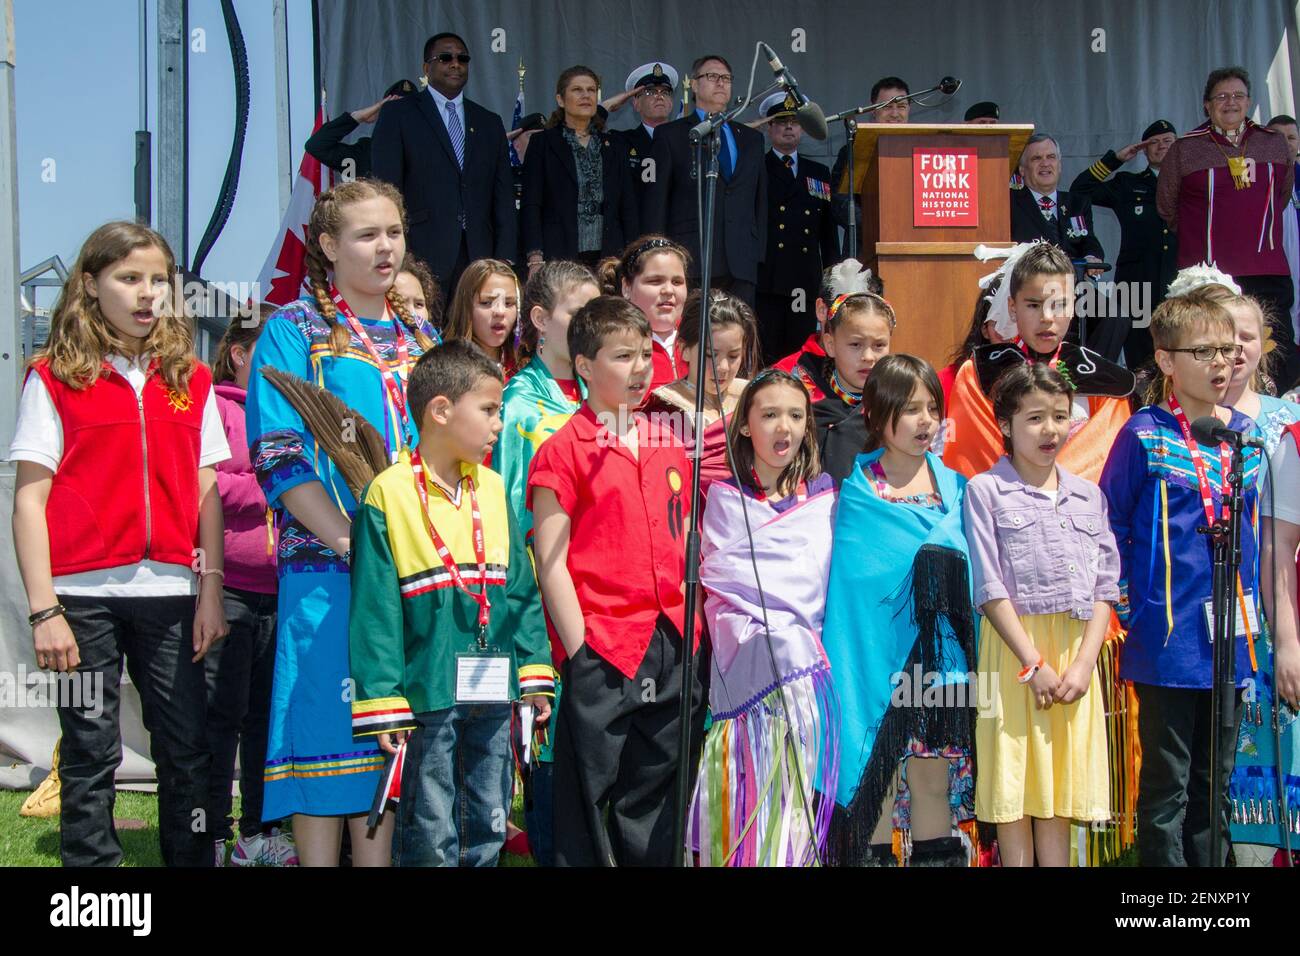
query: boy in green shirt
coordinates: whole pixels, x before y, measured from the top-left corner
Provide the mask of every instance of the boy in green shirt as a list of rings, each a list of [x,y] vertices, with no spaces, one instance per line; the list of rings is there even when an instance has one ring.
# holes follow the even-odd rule
[[[420,442],[368,485],[353,523],[350,637],[354,737],[377,735],[380,747],[391,754],[406,741],[393,859],[398,866],[494,865],[504,842],[513,775],[510,734],[512,701],[533,704],[537,722],[548,720],[555,678],[536,579],[500,476],[482,464],[501,431],[502,376],[497,366],[470,343],[455,342],[424,354],[406,383],[410,409],[419,421]]]

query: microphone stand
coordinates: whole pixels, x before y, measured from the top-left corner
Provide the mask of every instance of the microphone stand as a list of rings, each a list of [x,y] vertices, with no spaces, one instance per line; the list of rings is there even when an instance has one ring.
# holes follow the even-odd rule
[[[855,180],[855,142],[858,123],[854,117],[850,116],[843,119],[846,134],[848,151],[847,166],[850,188],[848,199],[848,212],[847,243],[849,251],[845,258],[852,257],[862,259],[858,246],[858,213],[856,195],[853,191]]]
[[[694,439],[690,517],[686,540],[686,556],[682,678],[679,714],[679,745],[673,839],[675,866],[686,866],[685,834],[691,794],[691,749],[692,699],[695,676],[694,650],[696,634],[696,613],[699,593],[701,488],[700,449],[703,433],[705,370],[711,366],[711,299],[709,293],[712,270],[715,206],[723,125],[743,111],[753,98],[747,98],[730,110],[720,114],[711,114],[688,134],[693,148],[693,177],[696,181],[700,238],[700,284],[701,292],[700,347],[695,386]],[[759,94],[759,98],[784,86],[779,82]]]
[[[1242,491],[1244,476],[1243,447],[1233,442],[1229,481],[1224,490],[1223,501],[1228,513],[1227,520],[1221,518],[1208,527],[1198,527],[1198,533],[1211,535],[1213,547],[1212,604],[1213,612],[1213,650],[1211,703],[1212,717],[1210,751],[1211,774],[1210,815],[1211,819],[1210,854],[1213,866],[1221,866],[1225,863],[1223,796],[1228,782],[1222,755],[1235,751],[1237,744],[1237,728],[1235,719],[1237,600],[1236,588],[1241,562],[1241,521],[1244,502]]]

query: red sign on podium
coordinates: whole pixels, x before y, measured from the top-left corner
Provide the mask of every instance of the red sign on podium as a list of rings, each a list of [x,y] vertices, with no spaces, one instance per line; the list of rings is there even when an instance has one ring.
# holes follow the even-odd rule
[[[914,225],[918,227],[935,226],[978,226],[978,175],[977,150],[973,148],[927,147],[913,147],[913,162]]]

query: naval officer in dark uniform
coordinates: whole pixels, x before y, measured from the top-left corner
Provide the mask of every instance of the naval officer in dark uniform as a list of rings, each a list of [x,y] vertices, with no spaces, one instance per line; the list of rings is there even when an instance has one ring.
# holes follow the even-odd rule
[[[1115,282],[1148,282],[1145,301],[1149,310],[1146,316],[1127,316],[1130,321],[1145,319],[1129,329],[1125,341],[1125,363],[1128,368],[1138,368],[1154,356],[1148,313],[1165,300],[1165,293],[1178,270],[1178,238],[1156,211],[1156,179],[1160,174],[1160,165],[1179,134],[1169,120],[1157,120],[1141,134],[1141,141],[1118,151],[1111,150],[1077,176],[1070,186],[1070,192],[1088,198],[1093,205],[1112,209],[1119,222],[1119,257],[1115,264]],[[1139,173],[1114,172],[1141,152],[1147,153],[1147,167]],[[1129,285],[1128,302],[1136,302],[1137,285]]]
[[[765,155],[768,184],[768,222],[766,254],[759,276],[756,307],[764,364],[771,364],[798,349],[817,326],[814,306],[823,270],[839,260],[837,228],[830,205],[832,192],[830,170],[824,165],[798,154],[803,131],[796,115],[797,103],[789,92],[776,92],[761,103],[759,113],[768,118],[767,133],[771,147]]]
[[[1087,198],[1093,205],[1111,209],[1118,219],[1121,231],[1121,244],[1114,278],[1117,283],[1149,283],[1145,292],[1145,305],[1150,312],[1163,301],[1167,289],[1177,270],[1177,238],[1155,209],[1157,179],[1161,162],[1176,138],[1176,129],[1166,120],[1157,120],[1145,130],[1141,141],[1117,151],[1111,150],[1076,177],[1071,187],[1072,194]],[[1128,315],[1129,321],[1144,319],[1129,327],[1124,343],[1125,365],[1135,370],[1154,356],[1147,311],[1145,316]],[[1141,151],[1146,153],[1147,167],[1139,173],[1116,171]],[[1128,301],[1134,304],[1138,286],[1130,285]]]
[[[676,87],[679,79],[678,72],[667,62],[653,61],[636,68],[628,75],[625,85],[625,98],[630,99],[638,120],[637,125],[627,130],[610,131],[611,136],[621,139],[625,145],[638,209],[643,201],[648,182],[652,177],[649,163],[655,130],[670,120],[674,112]],[[608,101],[622,106],[619,96]]]

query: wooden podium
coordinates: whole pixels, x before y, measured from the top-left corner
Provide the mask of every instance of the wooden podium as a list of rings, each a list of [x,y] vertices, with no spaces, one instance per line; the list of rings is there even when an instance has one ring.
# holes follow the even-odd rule
[[[978,278],[997,269],[997,262],[982,262],[971,255],[977,245],[1010,245],[1009,176],[1014,172],[1033,125],[986,124],[926,125],[900,124],[862,124],[855,137],[855,181],[852,192],[862,196],[862,220],[859,226],[859,256],[884,282],[886,297],[899,315],[891,351],[920,355],[940,369],[967,333],[978,291]],[[962,216],[976,224],[918,224],[918,219],[936,216],[917,208],[915,192],[921,189],[919,153],[931,150],[973,150],[973,200]],[[840,182],[836,189],[847,192],[847,182]]]

